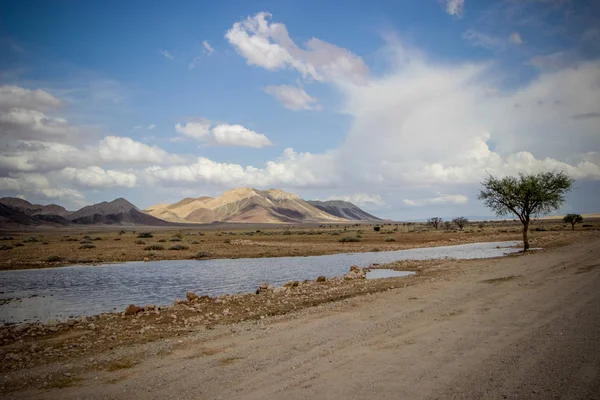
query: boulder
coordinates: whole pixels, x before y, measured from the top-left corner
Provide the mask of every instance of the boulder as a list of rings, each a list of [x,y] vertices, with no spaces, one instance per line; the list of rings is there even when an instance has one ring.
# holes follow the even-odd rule
[[[190,302],[192,302],[198,299],[198,296],[194,293],[190,291],[187,291],[186,296],[187,300]]]
[[[361,268],[355,265],[350,267],[350,272],[360,272]]]
[[[299,286],[299,281],[289,281],[287,282],[282,286],[287,287],[295,287]]]
[[[326,282],[327,278],[324,276],[319,276],[316,281],[319,282]]]
[[[143,308],[135,306],[134,304],[131,304],[125,309],[124,314],[125,316],[134,315],[138,313],[143,311]]]
[[[268,292],[272,292],[273,290],[272,286],[267,283],[264,283],[260,285],[261,286],[257,289],[256,294],[258,294]]]

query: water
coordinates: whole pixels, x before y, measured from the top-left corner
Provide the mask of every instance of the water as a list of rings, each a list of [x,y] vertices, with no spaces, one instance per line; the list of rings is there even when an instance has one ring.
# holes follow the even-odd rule
[[[512,247],[518,242],[497,242],[383,252],[340,254],[323,256],[203,260],[176,260],[145,262],[133,262],[95,266],[75,266],[56,268],[8,271],[0,271],[0,299],[16,299],[0,305],[0,322],[9,323],[46,321],[122,310],[131,303],[138,305],[150,304],[163,305],[172,304],[175,298],[184,298],[186,291],[190,290],[200,295],[215,295],[254,291],[263,281],[278,286],[290,280],[313,280],[320,276],[333,277],[345,274],[351,265],[365,267],[375,263],[381,264],[399,260],[433,259],[446,257],[463,259],[495,257],[520,250]]]

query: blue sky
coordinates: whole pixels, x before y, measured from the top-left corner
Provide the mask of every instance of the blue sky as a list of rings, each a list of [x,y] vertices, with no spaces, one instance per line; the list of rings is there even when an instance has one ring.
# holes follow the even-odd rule
[[[489,214],[476,199],[479,182],[490,172],[497,175],[563,169],[578,181],[565,211],[595,212],[600,186],[600,60],[600,6],[591,1],[514,0],[496,1],[445,0],[399,1],[261,1],[179,2],[137,1],[72,2],[46,1],[0,2],[0,130],[0,195],[21,196],[33,202],[64,204],[70,208],[122,196],[142,207],[192,196],[216,195],[235,186],[276,187],[294,191],[306,198],[345,198],[390,219]]]

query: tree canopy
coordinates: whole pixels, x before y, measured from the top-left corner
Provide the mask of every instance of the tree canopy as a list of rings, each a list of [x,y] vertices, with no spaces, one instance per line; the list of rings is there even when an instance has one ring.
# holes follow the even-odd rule
[[[492,210],[499,216],[504,216],[512,213],[516,215],[524,225],[524,248],[528,250],[529,246],[527,235],[527,231],[531,217],[543,215],[557,209],[564,203],[566,194],[571,188],[574,181],[563,172],[547,172],[532,174],[521,174],[517,177],[511,176],[500,178],[490,176],[482,183],[483,187],[478,198],[483,201],[484,205]]]
[[[563,222],[568,223],[570,223],[572,226],[572,230],[574,230],[574,227],[576,223],[580,223],[583,222],[583,217],[579,214],[568,214],[563,218]]]

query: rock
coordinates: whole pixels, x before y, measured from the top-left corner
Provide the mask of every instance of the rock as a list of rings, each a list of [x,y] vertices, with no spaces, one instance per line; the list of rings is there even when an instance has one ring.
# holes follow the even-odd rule
[[[149,262],[151,260],[147,257],[144,257],[143,261],[145,262]]]
[[[324,276],[319,276],[316,281],[317,282],[326,282],[327,278]]]
[[[289,281],[287,282],[282,286],[287,287],[295,287],[299,286],[299,281]]]
[[[268,292],[272,292],[273,290],[272,286],[267,283],[264,283],[260,285],[261,286],[257,289],[256,294],[258,294]]]
[[[361,269],[357,266],[355,265],[350,267],[350,272],[360,272]]]
[[[273,293],[281,293],[286,291],[287,289],[287,287],[277,287],[273,289]]]
[[[198,299],[198,296],[194,293],[190,291],[189,290],[186,294],[186,297],[189,302],[192,302]]]
[[[125,316],[134,315],[138,313],[139,312],[143,311],[143,308],[135,306],[134,304],[130,304],[126,309],[124,313]]]
[[[152,311],[156,310],[156,306],[151,304],[147,305],[144,306],[144,311]]]

